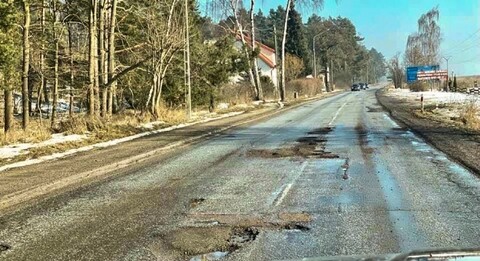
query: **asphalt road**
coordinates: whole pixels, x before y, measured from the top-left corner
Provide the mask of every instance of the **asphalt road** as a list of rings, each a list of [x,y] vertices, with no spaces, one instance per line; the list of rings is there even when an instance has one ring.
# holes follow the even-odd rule
[[[122,170],[112,178],[42,201],[37,204],[0,218],[0,260],[189,260],[196,255],[217,251],[230,252],[224,260],[279,260],[323,256],[397,253],[422,248],[480,247],[480,179],[452,161],[407,130],[397,125],[378,104],[374,95],[375,89],[366,91],[346,93],[304,105],[264,121],[237,128],[211,139],[156,157]]]

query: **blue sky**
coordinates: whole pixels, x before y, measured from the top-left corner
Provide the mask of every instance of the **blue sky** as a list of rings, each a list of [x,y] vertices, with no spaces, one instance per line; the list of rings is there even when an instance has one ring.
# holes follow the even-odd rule
[[[365,37],[364,43],[368,48],[373,47],[382,52],[387,59],[399,52],[403,54],[408,35],[416,31],[418,18],[433,7],[438,6],[440,11],[440,17],[439,22],[442,32],[443,41],[441,46],[442,54],[451,57],[449,61],[449,69],[460,75],[469,75],[480,74],[480,0],[336,0],[325,0],[324,8],[315,12],[323,17],[334,16],[348,17],[355,25],[359,34]],[[279,5],[285,5],[286,0],[257,0],[257,7],[265,13]],[[305,19],[312,13],[310,9],[300,9]],[[444,60],[441,66],[446,67]]]

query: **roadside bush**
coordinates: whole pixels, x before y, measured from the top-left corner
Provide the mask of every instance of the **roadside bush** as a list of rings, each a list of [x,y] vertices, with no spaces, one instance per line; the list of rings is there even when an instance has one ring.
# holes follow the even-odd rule
[[[292,81],[291,81],[286,84],[286,98],[289,99],[293,99],[294,97],[294,93],[297,92],[299,96],[306,96],[311,97],[321,93],[322,91],[323,84],[321,80],[319,79],[297,79]]]
[[[240,81],[242,82],[231,84],[227,84],[223,85],[220,89],[218,98],[220,102],[224,102],[228,103],[232,105],[241,104],[246,104],[252,101],[253,94],[252,89],[248,82],[244,81]]]
[[[413,92],[418,92],[429,91],[430,89],[430,85],[429,87],[428,83],[422,82],[414,82],[416,83],[408,84],[408,88]]]
[[[261,82],[264,95],[264,98],[267,99],[275,99],[279,97],[275,97],[279,94],[276,94],[276,90],[275,86],[270,77],[266,76],[261,76]]]

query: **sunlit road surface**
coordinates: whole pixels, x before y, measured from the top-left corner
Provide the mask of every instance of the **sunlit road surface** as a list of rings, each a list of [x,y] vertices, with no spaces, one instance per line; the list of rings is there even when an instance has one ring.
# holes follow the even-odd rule
[[[198,254],[216,251],[230,252],[224,260],[276,260],[323,256],[396,253],[425,248],[480,247],[480,183],[478,178],[393,121],[377,102],[374,88],[367,91],[351,92],[304,105],[259,123],[240,128],[131,168],[115,178],[48,200],[0,220],[0,260],[188,260]]]

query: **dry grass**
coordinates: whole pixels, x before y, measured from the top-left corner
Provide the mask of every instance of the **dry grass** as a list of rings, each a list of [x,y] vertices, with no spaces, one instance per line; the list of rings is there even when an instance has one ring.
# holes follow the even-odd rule
[[[460,118],[464,125],[468,127],[476,130],[480,130],[480,107],[475,100],[470,100],[466,105],[460,116]]]
[[[181,109],[177,109],[167,108],[163,106],[162,106],[158,108],[159,115],[157,120],[161,120],[169,124],[178,124],[186,122],[188,120],[187,118],[186,111]]]
[[[477,76],[469,76],[457,77],[457,87],[458,91],[463,92],[465,92],[470,88],[474,87],[474,83],[476,80],[479,85],[480,83],[480,76],[476,75]]]
[[[29,123],[29,127],[25,132],[21,127],[21,123],[18,121],[14,121],[13,127],[6,135],[3,131],[3,127],[0,131],[1,138],[0,145],[7,145],[17,143],[23,143],[40,142],[49,139],[51,136],[51,131],[49,127],[49,121],[42,121],[42,122],[34,120]]]
[[[297,79],[292,81],[291,81],[286,84],[286,93],[287,99],[293,99],[294,97],[294,93],[297,92],[301,98],[306,96],[311,97],[321,93],[322,91],[323,84],[321,80],[319,79]]]

